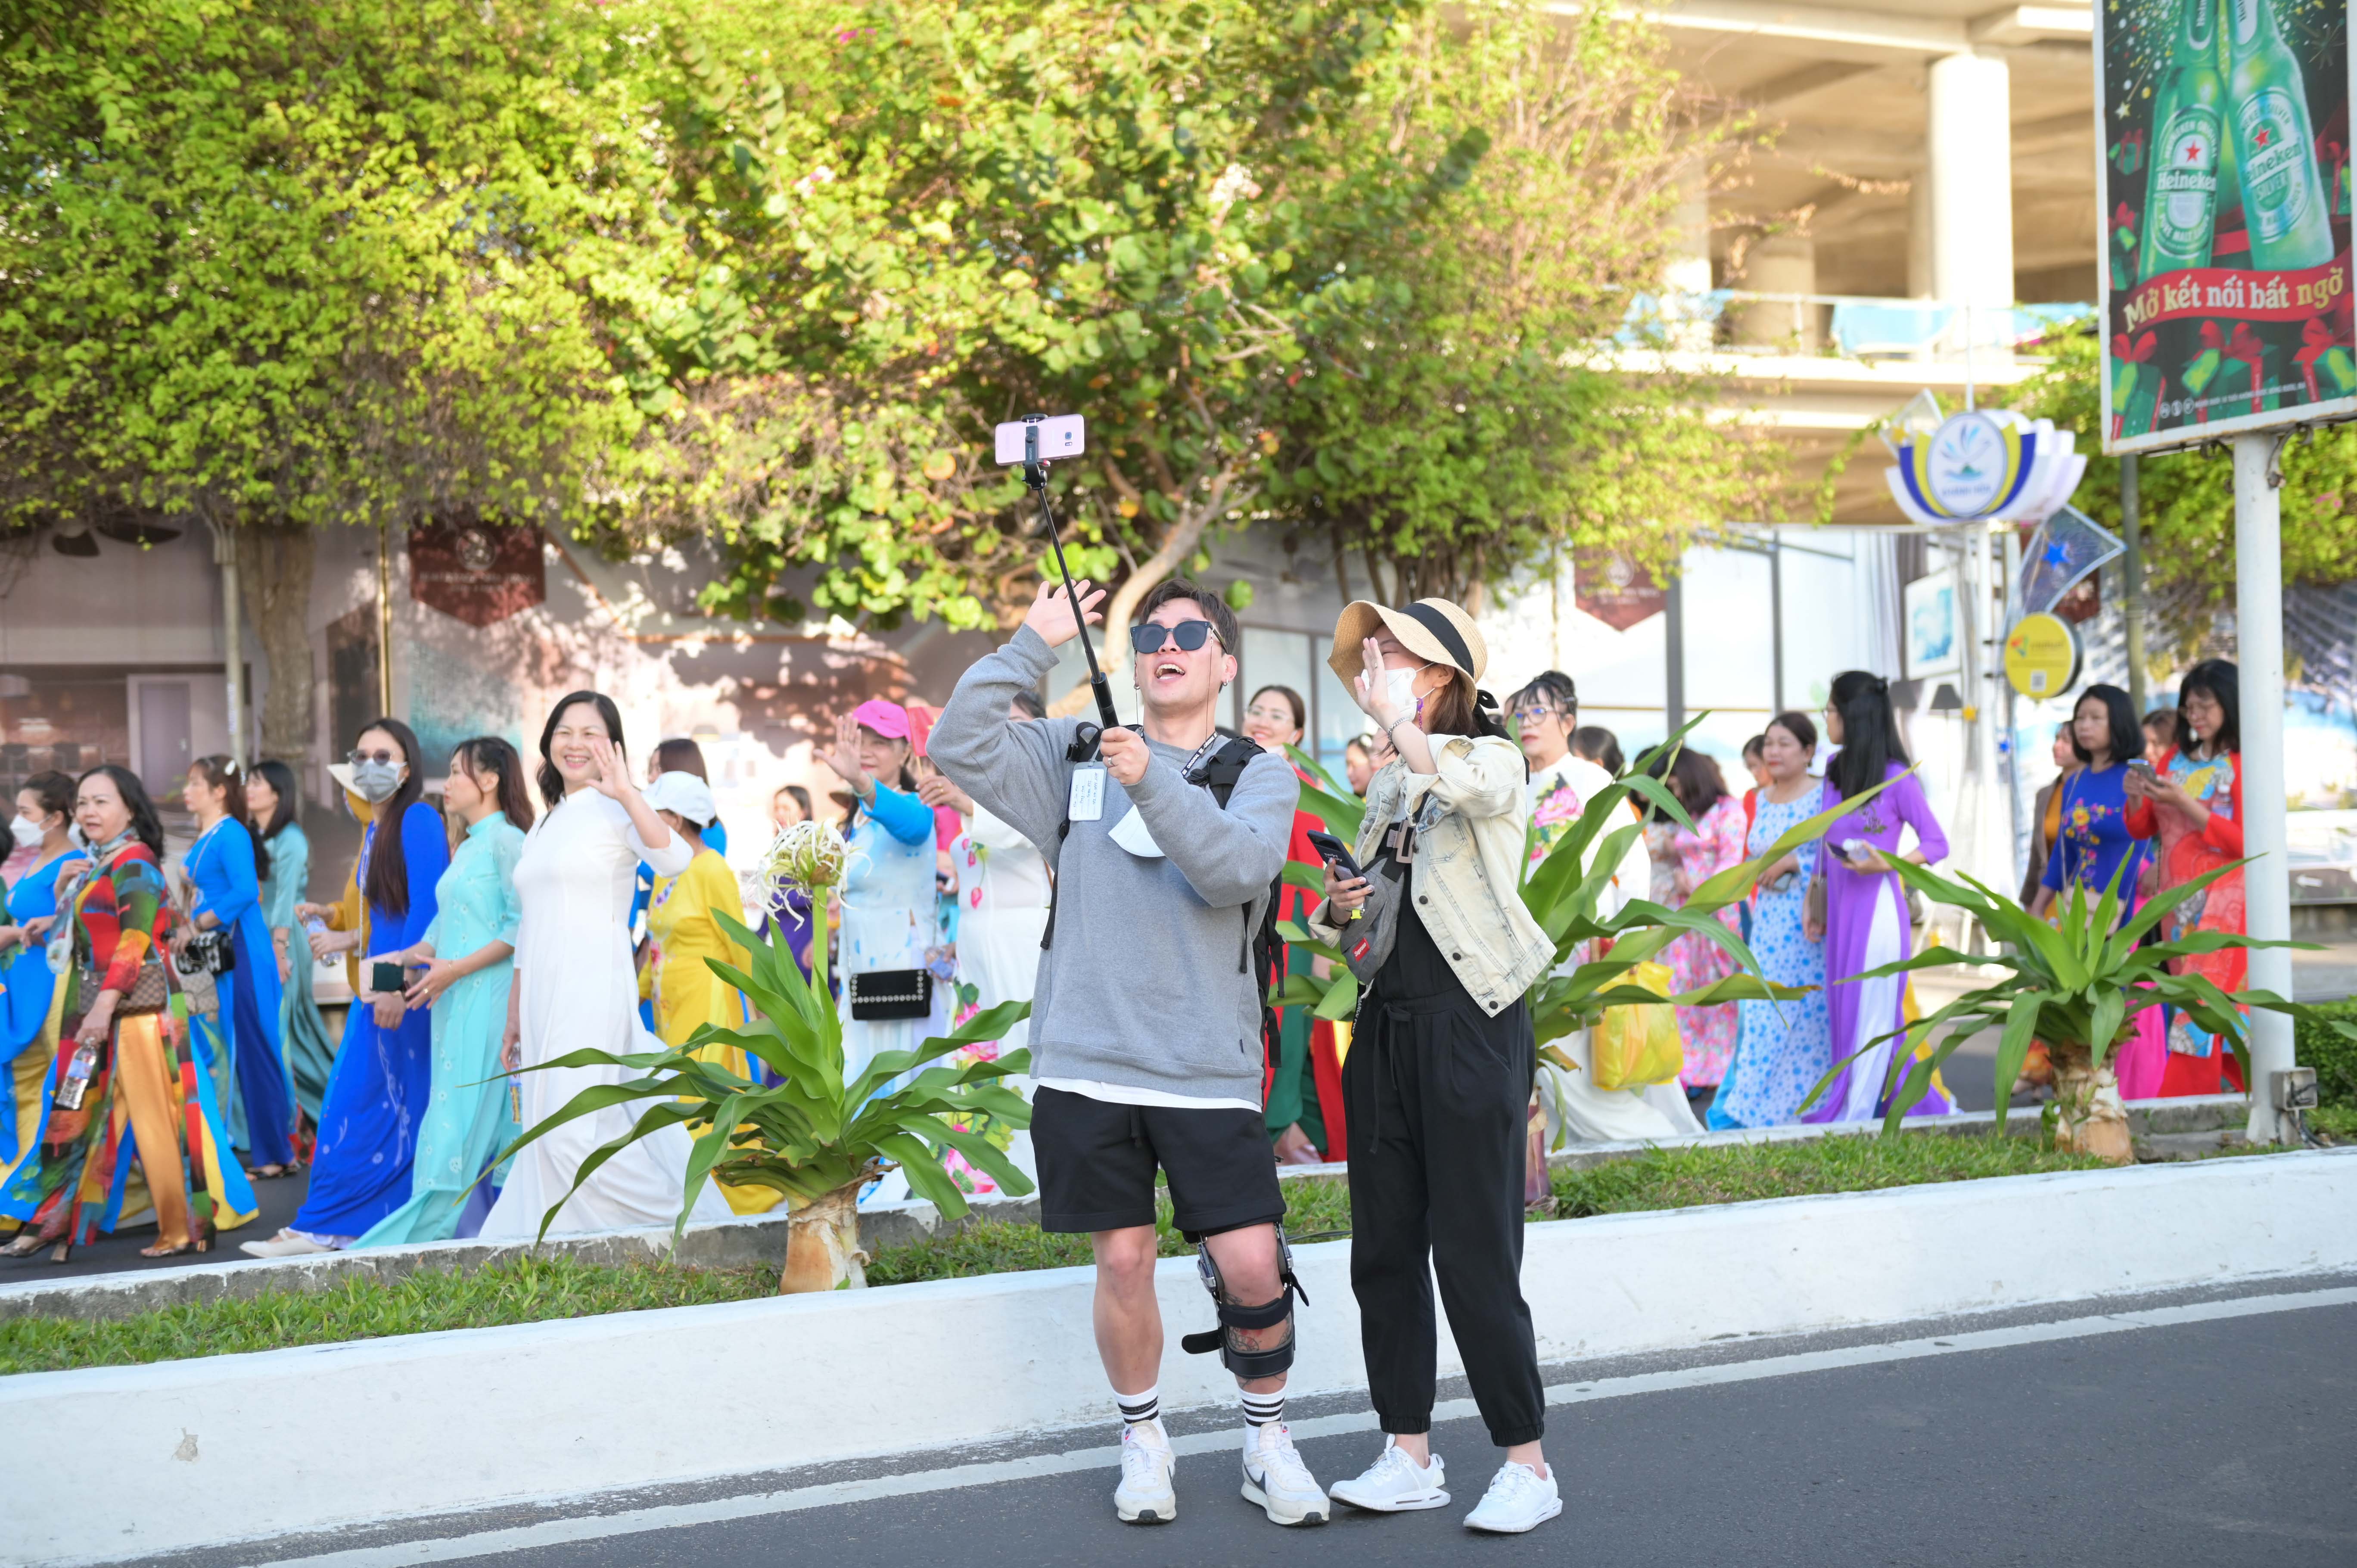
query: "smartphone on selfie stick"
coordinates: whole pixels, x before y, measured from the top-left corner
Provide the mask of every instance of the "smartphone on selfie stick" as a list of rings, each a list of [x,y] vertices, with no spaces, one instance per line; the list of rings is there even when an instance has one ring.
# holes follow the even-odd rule
[[[1081,723],[1068,749],[1068,761],[1082,762],[1096,757],[1103,731],[1119,726],[1107,680],[1095,657],[1083,610],[1066,564],[1047,492],[1047,470],[1049,458],[1079,456],[1085,448],[1084,419],[1079,415],[1033,415],[996,426],[996,456],[1001,466],[1022,466],[1025,484],[1035,495],[1074,614],[1101,724]]]

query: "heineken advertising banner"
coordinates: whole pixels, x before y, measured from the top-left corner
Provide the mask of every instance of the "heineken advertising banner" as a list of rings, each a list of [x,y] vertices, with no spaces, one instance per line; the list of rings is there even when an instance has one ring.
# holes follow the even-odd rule
[[[2109,349],[2104,398],[2107,452],[2162,450],[2238,432],[2357,415],[2357,359],[2352,359],[2348,0],[2106,0],[2096,5],[2098,145],[2104,152],[2104,329]]]

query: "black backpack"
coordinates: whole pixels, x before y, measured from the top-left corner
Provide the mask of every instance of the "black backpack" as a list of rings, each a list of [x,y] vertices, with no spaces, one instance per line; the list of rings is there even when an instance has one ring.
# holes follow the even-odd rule
[[[1279,1032],[1275,1010],[1268,1001],[1269,993],[1286,969],[1286,945],[1277,931],[1284,883],[1281,870],[1265,897],[1263,915],[1255,926],[1248,905],[1242,910],[1244,930],[1239,956],[1239,972],[1257,975],[1265,1055],[1273,1060],[1278,1049]],[[1249,764],[1265,750],[1247,737],[1232,736],[1186,775],[1189,783],[1207,785],[1224,811],[1235,786]],[[1059,898],[1052,898],[1040,945],[1043,950],[1051,948]],[[1060,847],[1071,830],[1069,814],[1060,822],[1058,835]]]

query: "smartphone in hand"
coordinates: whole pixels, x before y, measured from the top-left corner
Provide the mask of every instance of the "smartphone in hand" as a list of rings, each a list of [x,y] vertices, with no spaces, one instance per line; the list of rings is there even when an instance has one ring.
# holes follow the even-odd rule
[[[1322,859],[1345,880],[1365,878],[1365,873],[1357,865],[1350,848],[1338,836],[1327,832],[1313,830],[1307,834],[1308,840]]]

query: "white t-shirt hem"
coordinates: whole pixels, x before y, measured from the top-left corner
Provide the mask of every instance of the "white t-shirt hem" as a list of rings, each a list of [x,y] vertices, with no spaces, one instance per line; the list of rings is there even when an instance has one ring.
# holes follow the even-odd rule
[[[1038,1087],[1071,1093],[1103,1102],[1146,1107],[1189,1110],[1229,1109],[1260,1112],[1263,1108],[1258,1102],[1236,1098],[1195,1096],[1101,1081],[1055,1078],[1035,1079]]]

